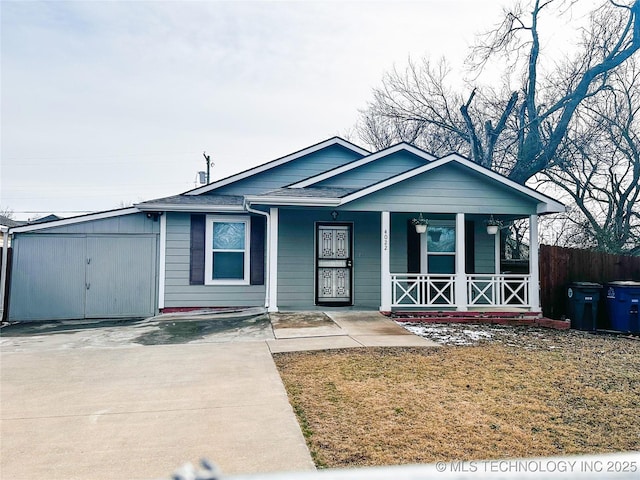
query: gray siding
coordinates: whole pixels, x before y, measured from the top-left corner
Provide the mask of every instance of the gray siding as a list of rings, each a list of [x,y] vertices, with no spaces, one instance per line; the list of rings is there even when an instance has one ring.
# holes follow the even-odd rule
[[[165,307],[226,307],[251,306],[264,306],[265,298],[265,285],[189,285],[190,254],[190,214],[167,212],[166,260],[165,269]]]
[[[380,250],[381,244],[381,219],[378,213],[342,215],[343,221],[354,220],[354,302],[355,306],[378,308],[380,304],[381,254]]]
[[[414,218],[417,214],[391,214],[390,225],[391,229],[390,240],[390,267],[391,273],[403,273],[407,272],[407,223],[409,219]]]
[[[413,212],[421,211],[427,213],[455,213],[532,214],[536,212],[537,202],[463,166],[448,164],[441,167],[351,202],[340,208],[345,210],[368,211]]]
[[[315,304],[314,277],[315,253],[314,222],[319,219],[327,220],[331,218],[328,211],[281,210],[279,214],[278,251],[278,304],[279,308],[286,307],[301,308],[310,307]]]
[[[370,185],[374,184],[423,165],[427,162],[423,159],[409,152],[401,151],[379,159],[330,178],[315,185],[325,187],[363,188]]]
[[[315,303],[315,224],[319,221],[328,223],[331,221],[330,210],[287,210],[281,209],[279,215],[278,303],[280,308],[311,308]],[[378,308],[380,303],[380,215],[376,213],[367,213],[357,214],[345,212],[338,218],[337,222],[353,222],[353,273],[354,277],[353,294],[354,306],[364,308]]]
[[[285,164],[214,190],[211,194],[238,195],[250,195],[259,194],[286,186],[351,162],[363,156],[339,145],[333,145]]]
[[[63,226],[46,228],[29,232],[29,234],[142,234],[159,233],[159,220],[148,219],[145,213],[135,213],[102,219],[87,221]]]
[[[486,226],[482,221],[476,220],[475,225],[475,273],[486,273],[491,274],[495,273],[495,235],[489,235],[486,231]]]

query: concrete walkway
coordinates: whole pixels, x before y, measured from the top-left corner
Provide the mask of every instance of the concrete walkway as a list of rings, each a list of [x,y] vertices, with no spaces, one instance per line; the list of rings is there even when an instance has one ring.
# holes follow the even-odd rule
[[[346,348],[369,347],[416,347],[439,346],[438,344],[413,334],[378,312],[372,311],[331,311],[327,312],[290,312],[271,314],[271,321],[273,326],[275,339],[266,341],[272,353]]]
[[[216,463],[225,474],[310,470],[314,467],[303,437],[272,358],[272,352],[370,346],[430,346],[432,342],[416,337],[376,312],[343,312],[327,314],[303,312],[277,315],[271,319],[272,330],[259,321],[247,320],[241,330],[247,332],[241,340],[228,331],[204,335],[199,333],[195,341],[185,337],[184,343],[165,345],[139,344],[140,339],[160,338],[176,329],[183,335],[185,329],[172,321],[159,335],[147,322],[141,334],[140,326],[107,327],[108,333],[95,326],[42,334],[36,326],[32,335],[24,331],[12,338],[11,327],[2,330],[0,367],[1,423],[0,473],[2,478],[21,479],[141,479],[164,478],[184,463],[206,458]]]

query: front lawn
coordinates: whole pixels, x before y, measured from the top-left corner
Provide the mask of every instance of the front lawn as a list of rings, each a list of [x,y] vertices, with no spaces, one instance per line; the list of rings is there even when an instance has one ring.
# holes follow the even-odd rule
[[[441,348],[378,348],[278,354],[274,357],[317,467],[339,467],[423,463],[441,461],[560,455],[640,450],[640,343],[638,339],[569,331],[540,330],[523,327],[499,327],[491,336],[476,336],[478,344],[471,346],[445,346]]]

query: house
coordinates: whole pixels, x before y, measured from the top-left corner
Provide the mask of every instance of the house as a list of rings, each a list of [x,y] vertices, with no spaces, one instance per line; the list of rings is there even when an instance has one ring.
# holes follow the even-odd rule
[[[60,217],[54,214],[50,214],[45,216],[31,220],[27,223],[39,223],[48,222],[61,219],[63,217]]]
[[[27,222],[17,221],[12,219],[4,215],[0,215],[0,246],[4,245],[5,231],[12,227],[18,226],[23,224]]]
[[[28,223],[35,223],[46,222],[54,220],[59,220],[61,217],[51,214],[44,217],[35,220],[29,221],[22,221],[14,220],[4,215],[0,215],[0,246],[4,245],[4,232],[10,228],[27,224]]]
[[[385,311],[419,309],[458,310],[500,308],[540,312],[538,285],[538,215],[564,211],[564,205],[454,153],[438,158],[406,142],[372,153],[336,136],[286,156],[178,195],[142,202],[132,207],[13,228],[14,249],[9,308],[10,320],[38,320],[56,318],[129,317],[200,308],[266,306],[269,311],[345,307]],[[491,217],[505,221],[527,219],[530,229],[530,268],[527,274],[505,274],[500,271],[500,236],[487,233],[486,221]],[[424,233],[417,233],[413,220],[422,217],[429,223]]]

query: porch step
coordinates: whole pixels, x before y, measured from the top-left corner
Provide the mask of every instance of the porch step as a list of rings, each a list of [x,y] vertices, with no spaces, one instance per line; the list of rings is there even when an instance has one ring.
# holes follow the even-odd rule
[[[390,312],[388,316],[398,322],[433,323],[475,323],[496,324],[516,326],[533,326],[563,330],[570,328],[570,322],[566,321],[549,319],[544,317],[539,313],[533,312],[497,312],[493,311],[483,312],[434,311],[428,312],[400,312]]]

